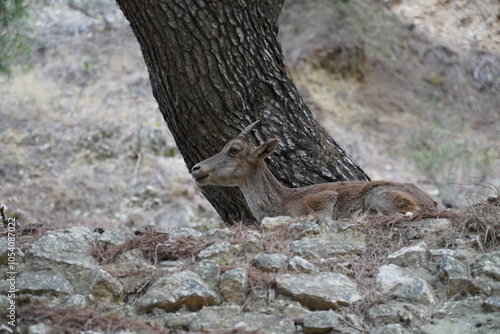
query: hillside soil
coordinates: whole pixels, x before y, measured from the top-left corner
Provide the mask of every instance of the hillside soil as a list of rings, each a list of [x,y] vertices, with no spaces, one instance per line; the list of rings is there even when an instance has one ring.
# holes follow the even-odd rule
[[[398,1],[365,2],[361,1],[311,3],[307,1],[287,1],[281,17],[280,30],[283,47],[290,71],[305,100],[320,121],[356,162],[373,178],[417,183],[445,206],[464,206],[498,193],[500,182],[500,86],[499,21],[497,1]],[[33,15],[38,41],[30,70],[15,70],[11,78],[0,78],[0,203],[22,223],[133,229],[152,227],[162,232],[186,225],[200,229],[221,226],[221,221],[192,181],[157,108],[139,47],[126,21],[113,1],[48,1],[34,10]]]

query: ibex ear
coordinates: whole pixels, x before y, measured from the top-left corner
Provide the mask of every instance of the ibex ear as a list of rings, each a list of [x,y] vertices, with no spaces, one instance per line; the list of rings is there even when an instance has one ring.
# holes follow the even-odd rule
[[[258,147],[253,150],[250,155],[252,159],[257,160],[261,160],[266,158],[272,154],[274,152],[278,145],[279,141],[276,139],[272,139]]]

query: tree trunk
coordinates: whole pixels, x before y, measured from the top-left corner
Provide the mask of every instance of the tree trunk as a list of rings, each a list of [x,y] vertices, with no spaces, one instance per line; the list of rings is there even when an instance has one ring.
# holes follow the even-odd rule
[[[286,185],[295,187],[324,182],[351,180],[369,180],[368,176],[348,157],[342,149],[314,119],[310,111],[304,103],[287,72],[281,48],[278,39],[276,22],[284,0],[170,0],[166,1],[146,0],[117,0],[139,42],[148,69],[154,95],[189,170],[198,162],[219,152],[229,140],[236,136],[245,126],[258,119],[262,121],[253,132],[257,143],[273,137],[280,139],[280,149],[268,161],[271,171]],[[241,193],[236,188],[222,187],[203,187],[202,191],[226,223],[254,220]]]

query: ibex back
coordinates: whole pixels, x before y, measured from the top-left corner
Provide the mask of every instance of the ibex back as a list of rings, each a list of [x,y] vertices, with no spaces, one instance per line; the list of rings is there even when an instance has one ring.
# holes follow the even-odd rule
[[[348,218],[370,214],[383,214],[415,212],[425,207],[435,207],[436,203],[424,192],[412,184],[403,184],[386,181],[348,181],[317,184],[301,188],[288,188],[281,184],[269,170],[264,160],[274,152],[278,145],[278,139],[272,139],[259,146],[254,146],[248,138],[248,134],[258,121],[249,125],[235,138],[226,144],[221,152],[195,165],[192,169],[192,176],[198,185],[236,186],[240,188],[254,216],[260,221],[265,217],[284,216],[296,217],[310,215],[335,219]]]

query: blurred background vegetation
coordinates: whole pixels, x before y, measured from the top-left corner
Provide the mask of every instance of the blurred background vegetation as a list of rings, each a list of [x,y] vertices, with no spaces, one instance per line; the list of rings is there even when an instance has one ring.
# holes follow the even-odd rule
[[[0,2],[0,73],[7,74],[11,74],[11,68],[16,65],[26,65],[29,56],[33,50],[34,34],[34,27],[30,24],[29,17],[29,5],[27,1],[23,0],[4,0]],[[33,0],[30,4],[37,2]]]
[[[23,221],[33,223],[132,228],[152,227],[165,230],[180,226],[189,226],[201,229],[220,224],[218,217],[193,184],[152,96],[148,76],[139,47],[123,15],[112,0],[5,0],[0,2],[0,83],[0,181],[0,202]],[[289,71],[306,102],[317,118],[348,153],[373,178],[415,183],[445,206],[464,206],[497,194],[500,186],[500,37],[500,14],[497,1],[433,0],[410,1],[328,0],[287,0],[280,18],[280,37]]]

